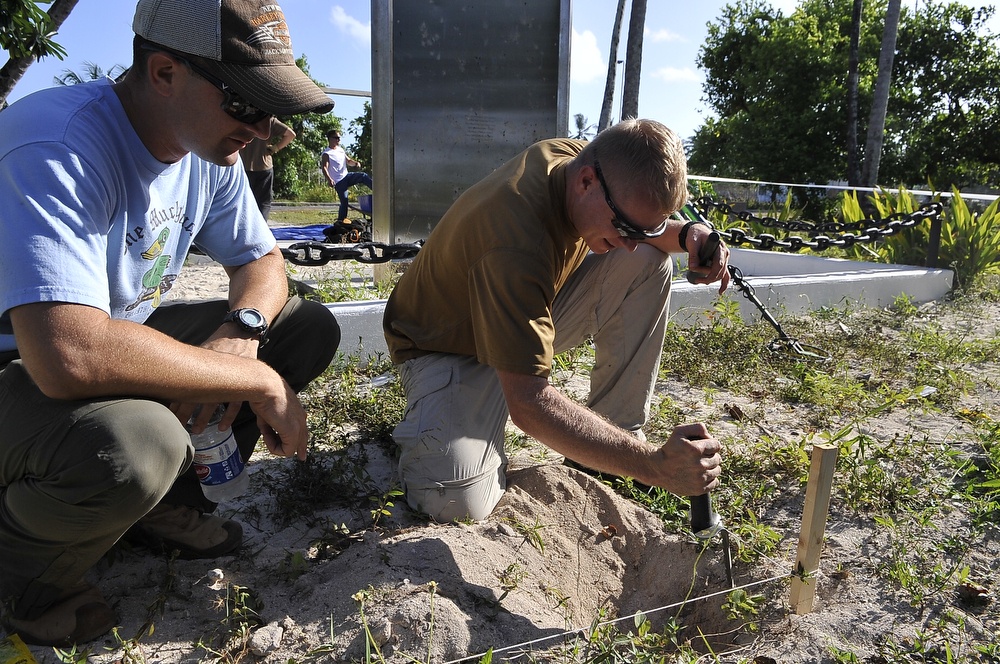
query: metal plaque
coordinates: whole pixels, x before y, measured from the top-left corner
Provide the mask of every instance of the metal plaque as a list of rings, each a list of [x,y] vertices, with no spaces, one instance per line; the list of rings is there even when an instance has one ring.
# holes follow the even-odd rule
[[[374,214],[376,238],[391,242],[407,242],[426,238],[441,216],[462,192],[529,145],[542,139],[567,135],[569,80],[570,0],[373,0],[373,76]]]

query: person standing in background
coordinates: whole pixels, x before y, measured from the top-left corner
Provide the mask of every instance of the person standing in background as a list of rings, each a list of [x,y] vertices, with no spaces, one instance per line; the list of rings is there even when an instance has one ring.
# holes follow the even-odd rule
[[[362,172],[349,172],[348,168],[361,168],[362,163],[348,156],[340,144],[341,136],[338,130],[334,129],[327,134],[329,147],[321,153],[320,162],[321,169],[327,180],[329,185],[335,189],[340,201],[338,216],[338,223],[347,223],[348,203],[347,191],[352,185],[363,184],[369,188],[373,188],[372,180],[369,174]]]
[[[294,131],[276,118],[271,117],[270,136],[266,139],[256,138],[245,146],[240,153],[250,186],[259,209],[264,219],[268,220],[273,196],[273,156],[289,145],[297,137]]]

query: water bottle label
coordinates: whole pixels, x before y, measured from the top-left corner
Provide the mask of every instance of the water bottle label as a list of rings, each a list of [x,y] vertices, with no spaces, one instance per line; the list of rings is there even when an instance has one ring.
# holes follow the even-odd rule
[[[229,481],[238,476],[243,469],[244,464],[232,432],[226,438],[213,446],[200,450],[196,450],[194,456],[194,468],[202,484],[211,485],[218,485]]]

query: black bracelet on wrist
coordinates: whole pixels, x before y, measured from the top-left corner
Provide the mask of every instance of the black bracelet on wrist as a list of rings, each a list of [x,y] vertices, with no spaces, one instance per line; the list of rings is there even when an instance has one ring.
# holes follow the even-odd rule
[[[684,224],[681,229],[678,236],[678,240],[680,247],[684,252],[688,251],[686,244],[686,237],[691,226],[695,224],[700,224],[707,225],[704,221],[698,220],[691,220]]]

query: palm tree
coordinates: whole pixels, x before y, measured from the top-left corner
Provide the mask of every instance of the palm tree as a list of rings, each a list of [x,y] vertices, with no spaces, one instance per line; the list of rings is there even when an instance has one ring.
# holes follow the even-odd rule
[[[85,70],[83,75],[68,69],[63,70],[62,74],[53,78],[53,84],[67,86],[100,79],[106,76],[111,78],[115,78],[121,74],[127,69],[123,66],[118,64],[114,65],[106,72],[98,65],[85,60],[84,65]]]
[[[647,3],[646,0],[633,0],[632,4],[626,53],[622,111],[622,118],[638,118],[638,107],[639,89],[642,55],[643,36]]]
[[[611,116],[616,78],[618,60],[617,60],[622,22],[626,0],[619,0],[613,29],[609,54],[608,70],[601,113],[598,125],[598,131],[602,131],[611,125]]]
[[[877,183],[884,133],[884,127],[887,110],[892,70],[900,13],[901,0],[889,0],[879,58],[879,66],[866,140],[864,166],[861,178],[862,185],[873,187]]]
[[[854,0],[851,26],[847,88],[847,137],[848,183],[853,186],[859,184],[861,176],[857,139],[859,68],[859,46],[863,7],[863,0]]]
[[[26,53],[27,54],[12,55],[0,70],[0,102],[6,103],[6,100],[13,88],[36,58],[36,54]],[[55,34],[76,5],[78,0],[54,0],[46,13],[48,17],[48,25],[49,35]],[[57,44],[55,50],[50,50],[48,54],[59,53],[60,59],[63,51]],[[15,19],[21,19],[21,16],[14,16]],[[8,2],[4,4],[6,11]]]
[[[594,124],[589,124],[587,118],[582,114],[578,113],[574,115],[576,133],[571,137],[575,139],[587,140],[592,136],[596,127]]]

